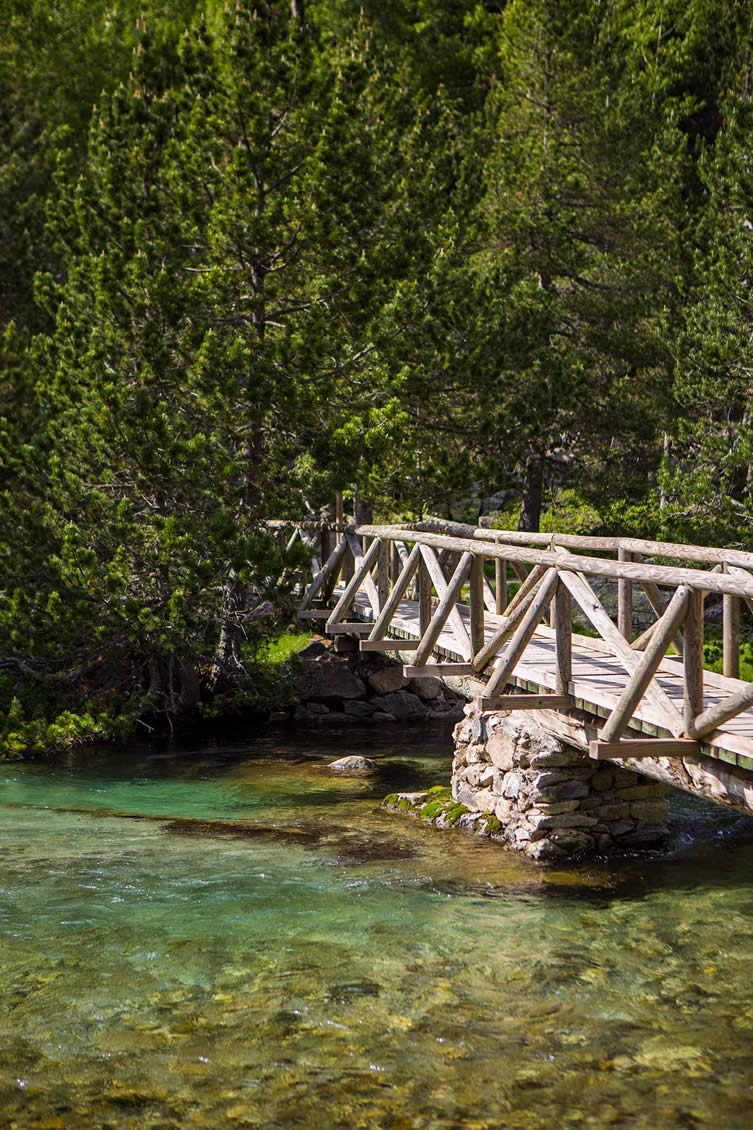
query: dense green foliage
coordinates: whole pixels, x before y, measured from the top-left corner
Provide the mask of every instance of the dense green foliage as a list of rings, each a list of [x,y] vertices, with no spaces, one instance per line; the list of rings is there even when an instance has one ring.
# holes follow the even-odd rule
[[[137,721],[168,726],[178,714],[251,702],[265,678],[264,646],[276,622],[252,614],[273,593],[282,607],[296,565],[263,523],[270,516],[295,519],[356,488],[379,517],[439,512],[475,520],[480,499],[506,491],[505,519],[522,525],[746,544],[753,513],[753,425],[750,414],[753,218],[749,34],[752,0],[671,0],[661,6],[617,0],[512,0],[504,6],[468,0],[292,3],[113,0],[6,1],[0,57],[0,521],[0,702],[4,751],[51,748],[85,735],[127,732]]]

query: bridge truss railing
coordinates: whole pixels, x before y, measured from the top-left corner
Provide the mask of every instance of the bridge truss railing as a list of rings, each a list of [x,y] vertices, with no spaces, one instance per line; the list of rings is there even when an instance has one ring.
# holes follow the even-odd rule
[[[625,689],[601,730],[597,756],[664,756],[686,752],[701,739],[712,740],[715,730],[753,704],[753,683],[740,684],[720,702],[704,706],[703,601],[710,592],[722,596],[724,611],[725,674],[735,677],[731,656],[738,651],[740,601],[753,609],[753,555],[738,551],[632,539],[594,538],[490,530],[435,520],[410,525],[343,527],[328,555],[319,560],[300,600],[299,616],[324,619],[327,633],[351,632],[362,636],[362,650],[414,651],[413,663],[405,668],[406,676],[473,675],[486,680],[482,705],[499,709],[537,706],[563,710],[572,704],[572,650],[574,641],[616,656],[628,675]],[[503,693],[535,632],[546,618],[555,643],[556,683],[552,693],[533,696]],[[670,740],[637,743],[623,738],[637,707],[644,696]],[[670,649],[676,650],[682,663],[684,700],[681,712],[654,678]],[[632,639],[632,591],[637,584],[646,593],[657,620],[636,639]],[[390,639],[388,635],[405,599],[416,601],[418,639]],[[613,622],[588,578],[616,580],[618,588],[617,625]],[[462,662],[432,661],[441,636],[449,631]],[[581,609],[598,636],[585,638],[573,631],[573,602]],[[367,599],[371,622],[347,619],[359,593]],[[508,566],[519,583],[508,600]],[[495,587],[486,576],[485,561],[494,561]],[[657,564],[646,556],[668,558],[681,564]],[[491,623],[491,639],[484,628]],[[349,576],[342,574],[348,560]]]

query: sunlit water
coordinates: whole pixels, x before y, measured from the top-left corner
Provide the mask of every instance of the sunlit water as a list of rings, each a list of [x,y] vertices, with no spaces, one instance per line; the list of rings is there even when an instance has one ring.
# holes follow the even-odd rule
[[[243,746],[146,753],[88,752],[66,767],[1,765],[0,846],[0,1125],[21,1128],[182,1128],[186,1127],[423,1128],[690,1127],[747,1128],[753,1125],[753,842],[750,823],[678,798],[674,811],[675,851],[664,857],[553,873],[462,833],[442,832],[378,809],[385,792],[447,782],[451,747],[447,735],[369,744],[349,733],[347,740],[259,739]],[[333,778],[325,762],[349,752],[367,752],[381,765],[376,778]]]

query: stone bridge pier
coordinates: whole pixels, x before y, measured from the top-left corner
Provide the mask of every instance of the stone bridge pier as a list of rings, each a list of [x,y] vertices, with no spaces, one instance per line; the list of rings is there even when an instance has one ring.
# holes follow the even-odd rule
[[[667,789],[663,784],[617,765],[590,760],[581,749],[546,730],[526,711],[482,712],[475,701],[466,705],[464,718],[454,729],[455,747],[452,776],[452,797],[473,813],[488,813],[491,817],[483,822],[487,833],[535,859],[550,862],[571,858],[613,854],[662,846],[667,838]]]

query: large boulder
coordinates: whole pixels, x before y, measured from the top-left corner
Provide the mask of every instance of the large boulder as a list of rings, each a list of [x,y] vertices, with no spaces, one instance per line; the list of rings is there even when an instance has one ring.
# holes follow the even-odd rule
[[[309,658],[304,659],[301,670],[294,684],[294,693],[301,702],[312,701],[337,702],[359,698],[365,694],[366,687],[362,679],[352,671],[347,661],[328,651]]]
[[[371,690],[377,695],[385,695],[399,690],[406,686],[408,681],[403,675],[401,666],[395,663],[389,663],[375,670],[367,675],[367,681]]]
[[[435,700],[443,695],[443,686],[440,680],[434,677],[424,677],[414,679],[410,681],[410,687],[413,692],[421,698],[428,701]]]
[[[399,720],[409,720],[425,718],[427,713],[426,708],[417,696],[406,691],[401,690],[375,698],[371,701],[378,710],[388,714]]]

